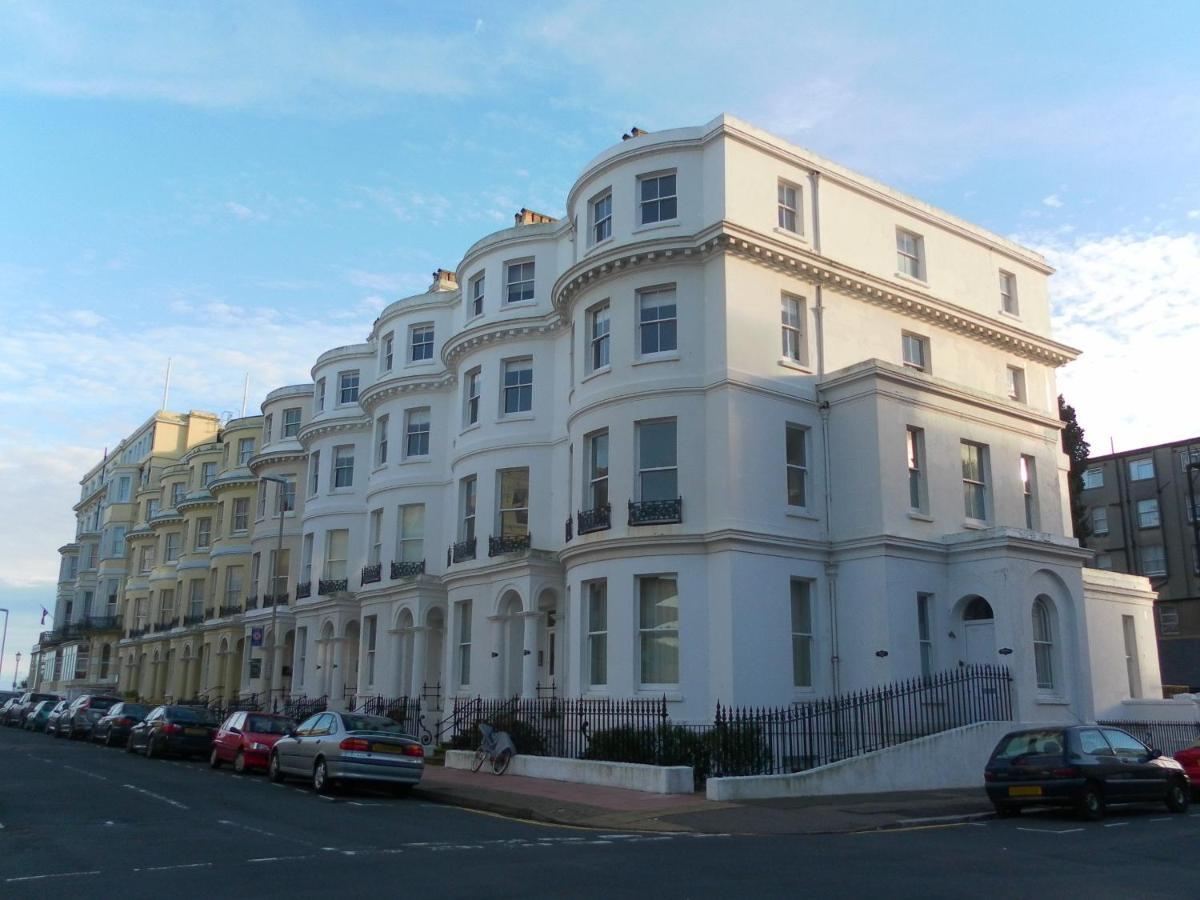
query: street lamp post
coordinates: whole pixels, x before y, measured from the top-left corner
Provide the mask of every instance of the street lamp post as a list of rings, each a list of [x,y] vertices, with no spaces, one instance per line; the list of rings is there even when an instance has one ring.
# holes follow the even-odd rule
[[[262,475],[261,480],[274,482],[278,485],[277,489],[279,524],[276,553],[272,575],[271,636],[268,646],[268,655],[265,693],[273,711],[275,707],[274,698],[274,671],[276,652],[278,607],[277,570],[282,557],[285,504],[284,490],[290,483],[286,479],[273,476]]]
[[[16,689],[16,683],[19,676],[20,662],[22,654],[19,650],[16,654],[16,663],[14,669],[14,674],[12,684],[13,691]]]
[[[5,608],[0,608],[0,612],[4,612],[4,623],[2,636],[0,636],[0,678],[2,678],[3,663],[7,632],[7,628],[9,616],[9,610]],[[15,686],[15,674],[14,676],[14,688]]]

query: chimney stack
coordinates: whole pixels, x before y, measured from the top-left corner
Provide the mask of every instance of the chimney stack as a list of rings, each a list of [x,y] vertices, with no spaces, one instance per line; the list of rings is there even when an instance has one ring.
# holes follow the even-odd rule
[[[516,226],[548,223],[556,221],[554,217],[539,213],[522,207],[514,216]]]
[[[622,140],[625,141],[647,134],[648,132],[635,126],[629,132],[622,135]]]
[[[452,291],[458,288],[455,272],[438,267],[433,274],[433,281],[429,290],[432,292],[439,291]]]

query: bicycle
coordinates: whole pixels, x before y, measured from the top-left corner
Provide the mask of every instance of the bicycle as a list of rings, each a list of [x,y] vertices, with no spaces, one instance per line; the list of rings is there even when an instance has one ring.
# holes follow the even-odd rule
[[[512,758],[516,751],[508,732],[498,731],[491,725],[482,723],[478,726],[482,736],[481,744],[476,751],[471,771],[479,772],[485,762],[490,760],[493,774],[502,775],[508,768]]]

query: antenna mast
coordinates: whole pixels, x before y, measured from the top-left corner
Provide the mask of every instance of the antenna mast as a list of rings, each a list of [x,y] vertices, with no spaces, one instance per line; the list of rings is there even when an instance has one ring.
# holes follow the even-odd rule
[[[172,358],[169,356],[167,363],[164,385],[163,397],[161,409],[166,411],[168,403],[170,381],[172,362]]]

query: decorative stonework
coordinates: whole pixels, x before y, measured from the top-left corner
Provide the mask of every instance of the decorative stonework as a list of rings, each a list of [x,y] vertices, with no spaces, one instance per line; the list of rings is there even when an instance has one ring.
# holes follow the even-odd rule
[[[551,314],[535,319],[525,319],[489,326],[485,326],[460,334],[446,343],[442,351],[442,358],[447,368],[453,368],[460,358],[476,348],[528,337],[540,337],[553,334],[565,327],[566,321],[560,314]]]
[[[314,440],[330,435],[365,432],[370,430],[371,420],[365,416],[357,416],[353,418],[348,418],[312,423],[302,428],[296,437],[306,451]],[[261,457],[254,457],[249,461],[252,472],[266,462],[277,462],[308,459],[306,452],[287,456]]]
[[[442,390],[453,385],[456,379],[453,373],[441,373],[435,377],[413,377],[401,379],[393,378],[371,385],[360,392],[358,403],[368,415],[372,415],[377,407],[385,401],[394,397],[417,392],[433,392]]]

